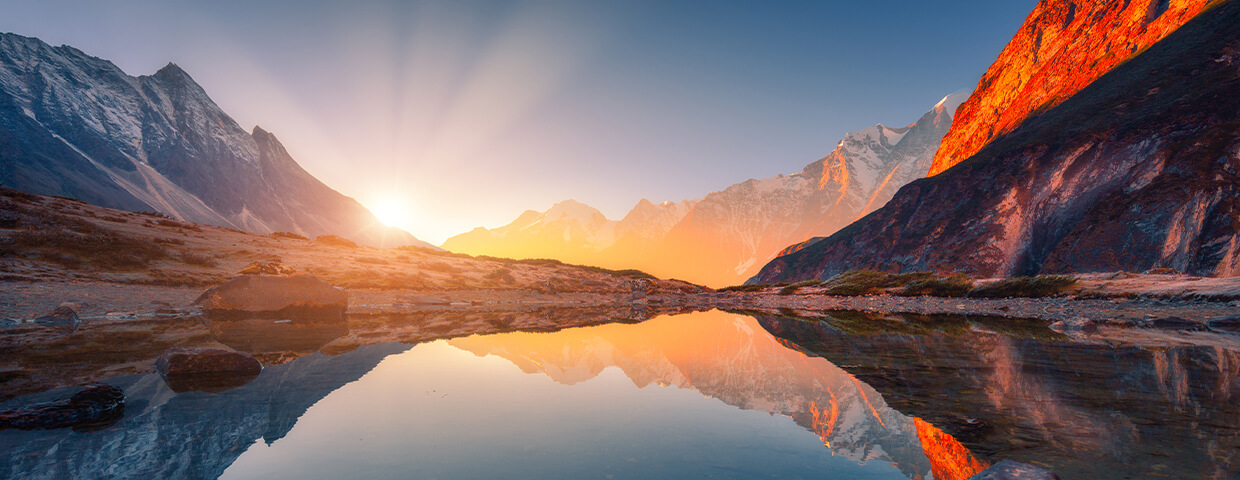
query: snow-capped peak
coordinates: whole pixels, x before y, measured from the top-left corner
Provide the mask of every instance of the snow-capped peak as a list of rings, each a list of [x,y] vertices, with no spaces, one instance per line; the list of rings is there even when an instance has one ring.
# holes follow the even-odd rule
[[[965,102],[972,94],[973,90],[960,90],[962,91],[955,92],[946,96],[935,105],[935,110],[944,109],[949,116],[954,119],[955,113],[959,106]]]
[[[598,217],[603,215],[600,211],[588,205],[570,199],[562,201],[553,205],[544,215],[544,219],[548,221],[567,220],[572,220],[584,222],[590,221]]]

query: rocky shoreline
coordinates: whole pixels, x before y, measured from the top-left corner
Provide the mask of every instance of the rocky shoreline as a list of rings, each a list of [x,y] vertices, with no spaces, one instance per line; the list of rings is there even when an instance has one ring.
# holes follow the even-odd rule
[[[1176,317],[1203,325],[1211,320],[1240,315],[1240,299],[1221,298],[1199,295],[1157,296],[1125,292],[1101,297],[1072,295],[1041,298],[950,298],[925,296],[913,297],[892,295],[836,296],[813,294],[780,295],[773,290],[754,293],[723,292],[705,293],[659,293],[651,294],[574,292],[552,293],[512,290],[471,290],[347,289],[349,314],[394,314],[435,310],[501,311],[548,307],[590,307],[626,305],[732,309],[850,310],[875,313],[946,314],[1032,319],[1054,322],[1084,317],[1096,323],[1120,326],[1150,326],[1158,319]],[[73,308],[83,320],[116,320],[194,315],[202,313],[190,304],[202,293],[202,287],[175,287],[71,281],[67,282],[11,283],[0,294],[0,320],[15,323],[27,322],[63,306]]]

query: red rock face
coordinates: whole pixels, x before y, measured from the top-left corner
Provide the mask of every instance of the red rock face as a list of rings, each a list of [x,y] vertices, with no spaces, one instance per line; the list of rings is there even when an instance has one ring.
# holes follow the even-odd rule
[[[965,161],[944,173],[907,184],[886,206],[825,239],[814,242],[770,262],[750,283],[792,282],[824,278],[853,269],[962,272],[978,277],[1120,270],[1139,271],[1161,267],[1208,276],[1240,276],[1240,94],[1240,1],[1230,0],[1200,16],[1129,61],[1117,67],[1057,107],[1030,118]]]
[[[996,138],[1013,130],[1032,115],[1058,105],[1111,70],[1165,37],[1196,16],[1215,0],[1042,0],[980,81],[975,92],[957,111],[957,117],[934,159],[928,175],[935,175],[969,158]]]

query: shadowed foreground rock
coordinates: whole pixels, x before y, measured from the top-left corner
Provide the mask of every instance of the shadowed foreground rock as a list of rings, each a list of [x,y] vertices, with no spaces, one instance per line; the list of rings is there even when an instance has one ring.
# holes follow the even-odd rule
[[[196,349],[174,348],[163,353],[156,362],[156,369],[172,390],[179,393],[189,391],[219,392],[244,385],[256,378],[263,368],[258,360],[248,354],[232,350],[213,348],[200,348]]]
[[[89,429],[95,427],[105,427],[119,420],[124,415],[124,391],[118,387],[102,384],[89,385],[65,400],[34,405],[22,409],[0,412],[0,429],[15,428],[24,430],[65,428],[69,427]]]
[[[244,275],[236,277],[221,285],[207,290],[194,303],[213,316],[231,318],[286,318],[328,320],[342,320],[348,301],[347,293],[309,274],[289,275]]]
[[[74,329],[81,325],[81,320],[75,311],[71,308],[62,306],[55,309],[50,314],[39,317],[34,320],[37,325],[48,327],[66,327]]]
[[[1048,470],[1035,466],[1009,460],[1004,460],[970,478],[969,480],[1060,480],[1059,476]]]

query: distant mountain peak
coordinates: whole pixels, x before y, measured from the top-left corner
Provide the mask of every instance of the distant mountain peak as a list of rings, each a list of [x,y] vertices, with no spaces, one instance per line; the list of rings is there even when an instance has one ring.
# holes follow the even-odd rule
[[[643,197],[619,222],[608,220],[596,209],[572,200],[560,202],[544,213],[527,212],[511,224],[492,230],[476,230],[448,239],[443,247],[458,252],[522,258],[550,258],[611,268],[637,268],[655,275],[716,286],[740,283],[789,244],[831,233],[862,215],[883,205],[900,186],[924,176],[932,157],[952,119],[942,111],[957,105],[962,94],[949,95],[916,121],[904,127],[889,127],[881,124],[847,134],[832,153],[806,166],[800,173],[745,180],[699,199],[656,203]]]
[[[950,118],[954,118],[957,110],[972,94],[974,90],[968,89],[950,94],[946,96],[935,105],[935,111],[941,111],[947,114]]]

